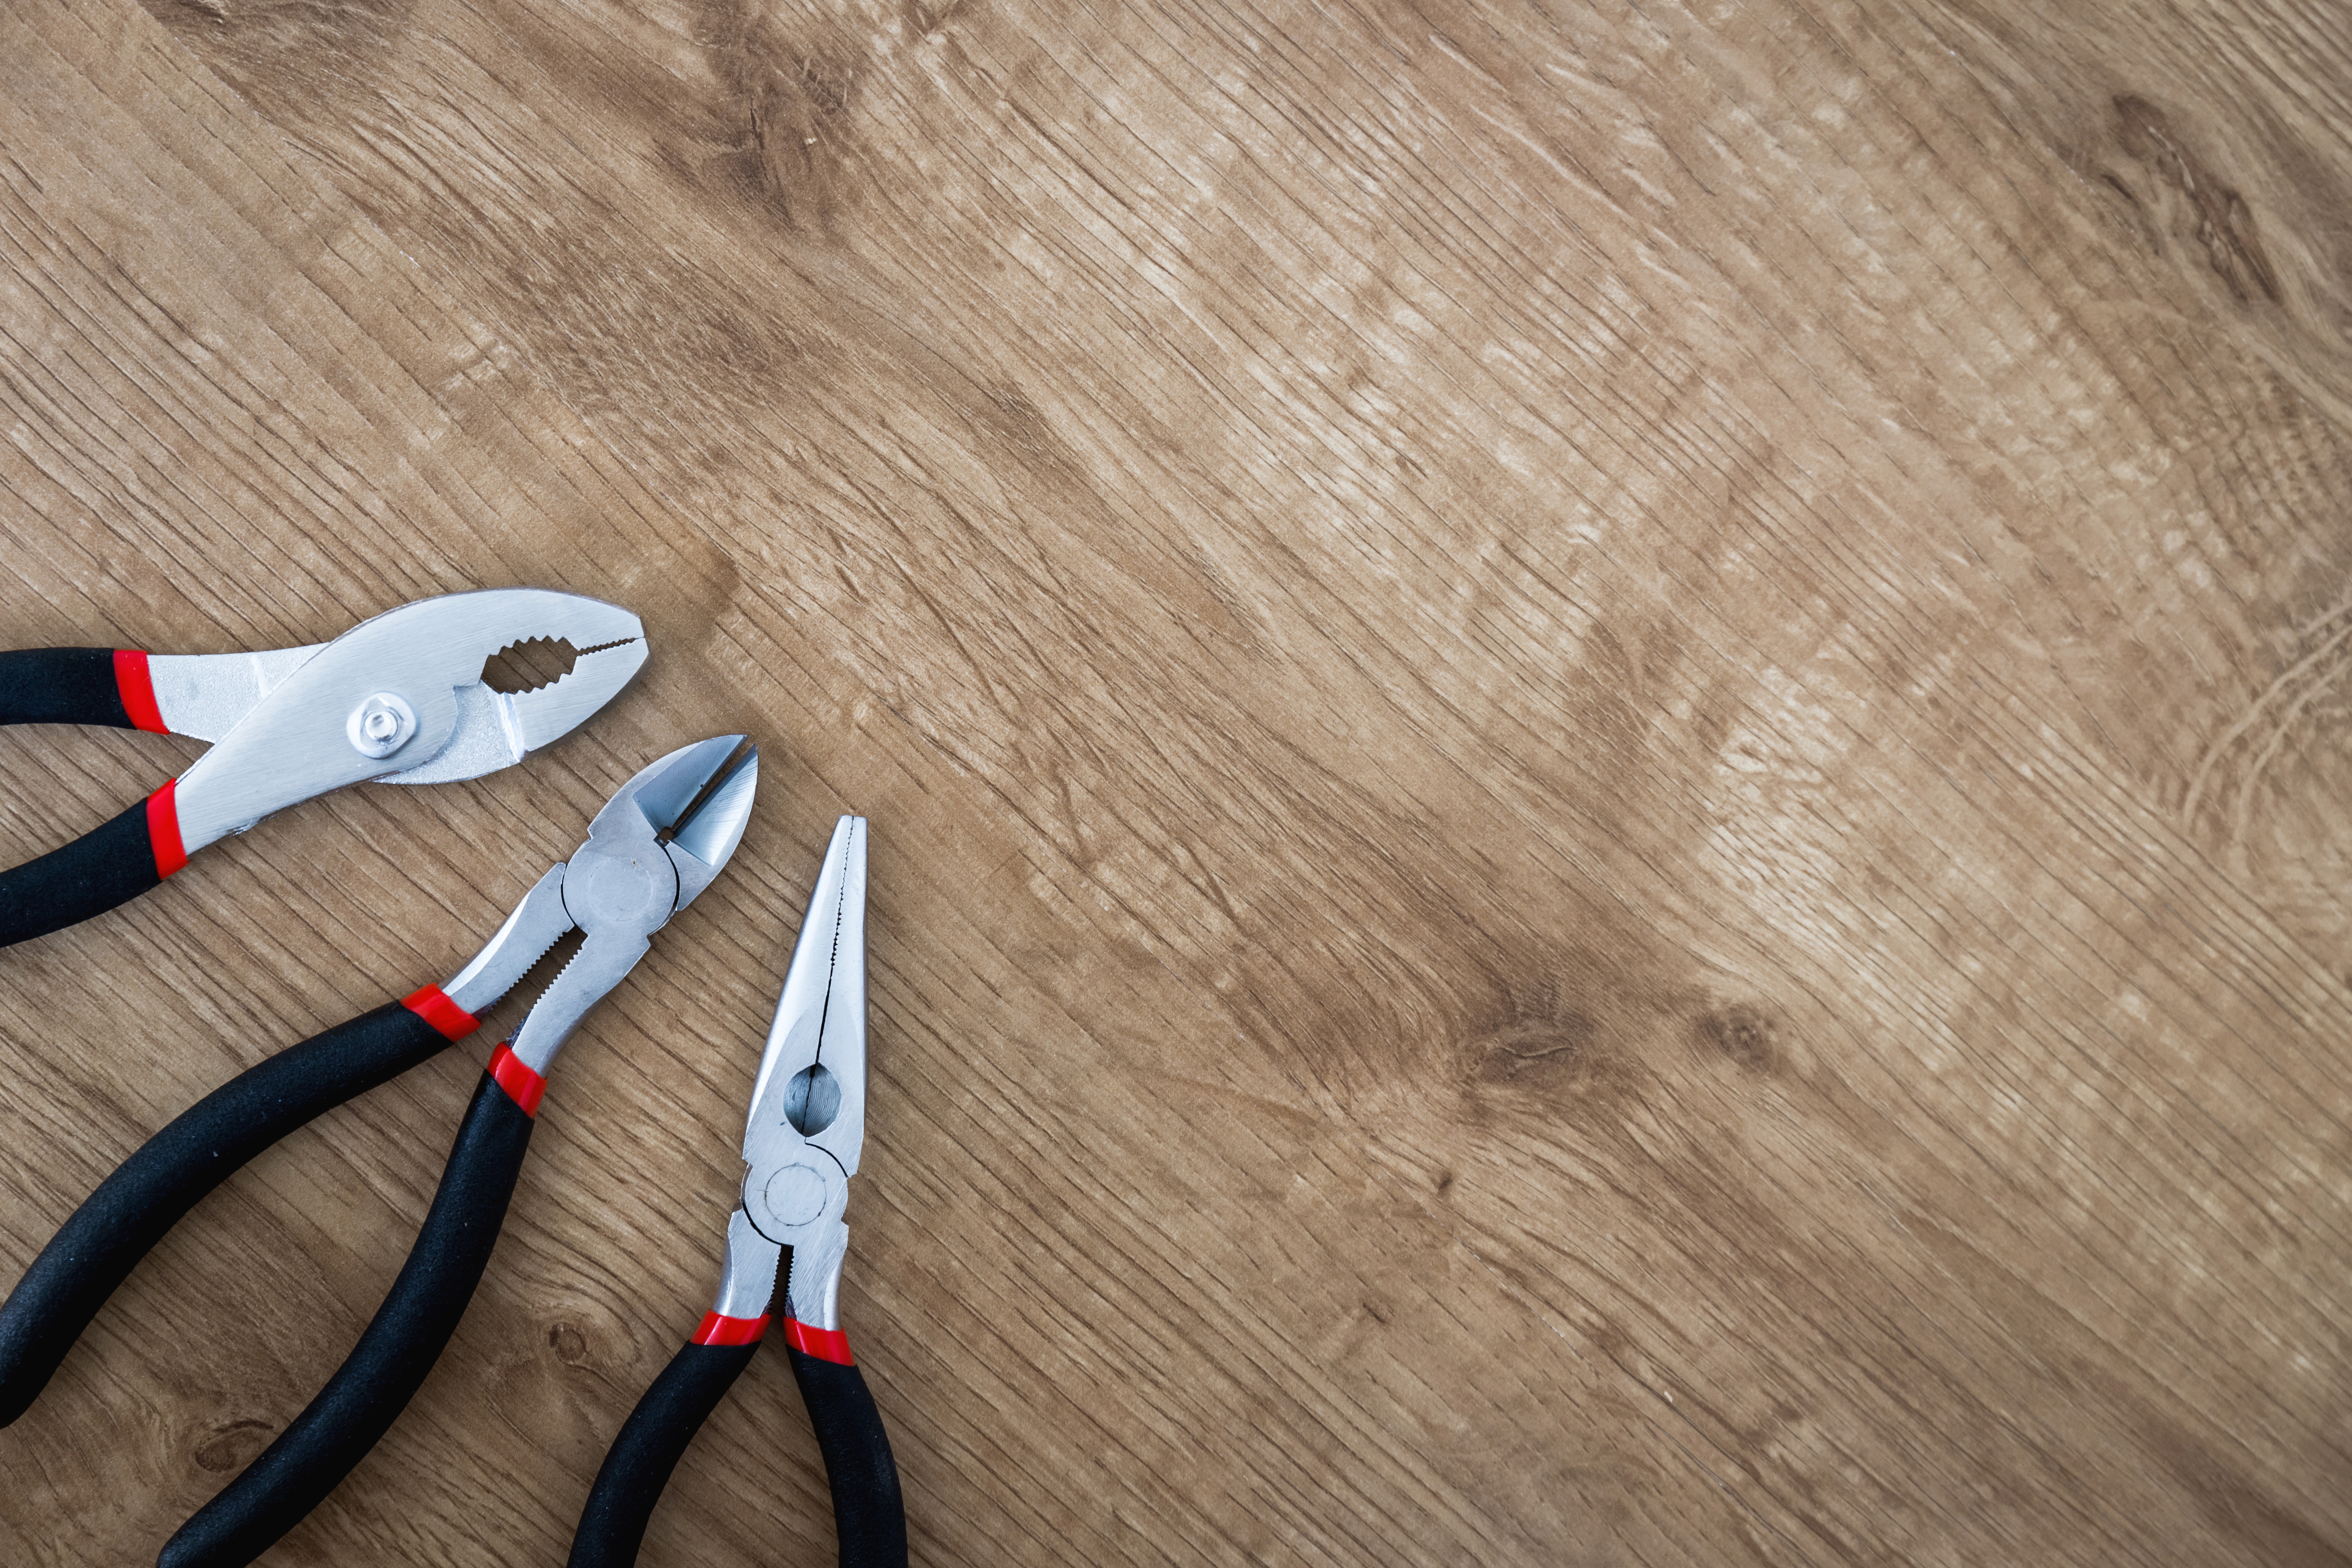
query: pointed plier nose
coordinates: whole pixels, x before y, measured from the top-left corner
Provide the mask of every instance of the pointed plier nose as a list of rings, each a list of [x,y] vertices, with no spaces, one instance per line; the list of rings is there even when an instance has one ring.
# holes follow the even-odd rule
[[[837,821],[797,941],[751,1096],[742,1149],[746,1168],[739,1205],[729,1219],[721,1279],[711,1310],[638,1404],[606,1455],[577,1529],[568,1568],[625,1568],[634,1563],[653,1509],[687,1444],[749,1362],[769,1327],[780,1281],[788,1310],[782,1335],[827,1469],[843,1563],[866,1568],[904,1568],[908,1545],[900,1489],[887,1433],[838,1321],[838,1289],[848,1240],[845,1210],[865,1134],[866,1086],[866,822],[848,815]]]
[[[845,1220],[849,1179],[856,1174],[865,1133],[866,1086],[865,910],[866,895],[866,826],[863,817],[844,816],[835,826],[793,954],[755,1083],[742,1147],[746,1169],[740,1207],[753,1232],[769,1247],[792,1249],[787,1337],[838,1336],[836,1291],[847,1236]]]

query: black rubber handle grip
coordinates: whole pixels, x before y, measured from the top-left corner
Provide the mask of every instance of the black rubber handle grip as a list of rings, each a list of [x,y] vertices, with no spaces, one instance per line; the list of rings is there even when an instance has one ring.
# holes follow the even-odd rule
[[[469,1106],[431,1207],[407,1261],[350,1356],[302,1413],[269,1447],[174,1534],[159,1556],[159,1568],[244,1568],[326,1498],[391,1426],[422,1384],[458,1324],[490,1257],[528,1146],[534,1122],[486,1072]]]
[[[637,1557],[651,1514],[674,1469],[693,1437],[758,1349],[756,1342],[738,1345],[686,1344],[650,1385],[615,1438],[596,1477],[573,1539],[566,1568],[631,1568]]]
[[[42,1249],[0,1310],[0,1426],[11,1423],[28,1408],[91,1320],[140,1260],[193,1206],[241,1166],[292,1130],[433,1056],[449,1042],[405,1005],[395,1003],[373,1010],[271,1057],[206,1096],[160,1131],[103,1181]]]
[[[857,1368],[817,1358],[789,1345],[787,1351],[826,1467],[838,1536],[840,1568],[907,1568],[908,1546],[902,1499],[895,1463],[878,1411]]]
[[[161,879],[143,801],[85,836],[36,859],[0,873],[0,946],[10,945],[69,926],[126,902],[158,885]]]
[[[58,723],[137,728],[122,702],[112,648],[59,647],[0,652],[0,724]]]

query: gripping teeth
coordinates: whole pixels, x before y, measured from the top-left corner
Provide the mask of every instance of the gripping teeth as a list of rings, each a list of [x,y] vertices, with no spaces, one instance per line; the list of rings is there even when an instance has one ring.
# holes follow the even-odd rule
[[[638,638],[621,637],[580,647],[566,637],[525,637],[507,644],[486,659],[479,679],[493,691],[507,695],[520,695],[558,684],[572,674],[581,659],[637,642]]]
[[[648,651],[643,639],[628,639],[577,651],[569,668],[549,683],[504,698],[513,715],[516,739],[524,751],[534,751],[569,731],[620,690],[645,662]]]
[[[512,696],[554,684],[572,673],[582,652],[567,639],[535,637],[509,644],[491,656],[484,664],[480,679],[494,691]]]
[[[565,938],[574,934],[574,929],[556,932],[534,953],[524,959],[522,950],[519,949],[513,957],[520,965],[520,974],[525,976],[545,960]]]
[[[572,948],[540,991],[539,996],[543,997],[550,994],[562,982],[564,975],[577,964],[586,945],[584,934],[575,931],[564,933],[564,937],[572,938]],[[560,937],[557,943],[551,943],[548,952],[552,952],[565,938]],[[548,953],[542,953],[533,967],[545,961]]]
[[[452,999],[477,1016],[516,985],[558,945],[573,925],[563,899],[563,866],[556,866],[544,874],[467,967],[443,987]]]

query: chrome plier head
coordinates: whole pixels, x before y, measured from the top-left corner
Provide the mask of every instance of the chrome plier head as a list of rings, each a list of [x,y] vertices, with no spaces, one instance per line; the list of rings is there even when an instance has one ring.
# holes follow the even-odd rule
[[[836,823],[799,933],[755,1082],[743,1146],[744,1159],[756,1171],[826,1154],[845,1177],[856,1173],[863,1141],[867,1079],[865,918],[866,893],[866,824],[862,816],[844,816]],[[784,1208],[764,1204],[754,1215],[765,1230],[791,1226]]]
[[[740,733],[716,737],[677,749],[642,770],[611,797],[591,823],[587,842],[542,877],[473,962],[442,989],[465,1012],[478,1015],[513,986],[560,939],[576,929],[584,935],[580,949],[535,1003],[508,1045],[513,1056],[542,1078],[581,1017],[626,974],[649,948],[652,935],[709,885],[737,847],[748,821],[757,785],[758,754]]]
[[[746,1166],[740,1209],[730,1223],[728,1263],[719,1311],[733,1318],[765,1317],[782,1247],[793,1248],[787,1295],[793,1320],[826,1331],[837,1329],[837,1285],[847,1236],[845,1219],[850,1177],[856,1173],[865,1131],[867,1081],[866,971],[866,825],[863,817],[845,815],[836,824],[802,925],[752,1092],[741,1152]]]
[[[328,644],[278,654],[150,658],[158,713],[168,728],[180,711],[190,715],[188,733],[229,722],[214,745],[177,783],[175,805],[183,847],[188,852],[299,801],[362,780],[422,784],[467,780],[507,766],[569,732],[625,687],[646,658],[644,627],[635,615],[603,601],[547,590],[509,587],[415,601],[369,619]],[[530,641],[565,642],[581,650],[570,673],[538,689],[512,694],[495,691],[481,679],[487,660],[508,647]]]

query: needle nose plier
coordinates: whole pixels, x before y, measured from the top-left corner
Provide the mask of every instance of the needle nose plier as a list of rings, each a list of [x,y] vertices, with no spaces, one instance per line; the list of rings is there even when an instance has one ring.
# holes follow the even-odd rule
[[[628,1568],[635,1560],[651,1512],[686,1447],[751,1359],[767,1328],[787,1253],[785,1344],[827,1470],[843,1568],[906,1568],[908,1545],[900,1486],[884,1426],[839,1324],[837,1292],[848,1238],[845,1212],[864,1138],[867,1081],[866,970],[866,826],[863,817],[843,816],[836,825],[800,932],[753,1089],[742,1151],[747,1173],[726,1233],[725,1259],[715,1303],[694,1334],[645,1394],[606,1454],[576,1531],[568,1568]]]
[[[457,974],[281,1052],[198,1101],[123,1163],[59,1229],[0,1310],[0,1423],[26,1409],[91,1318],[144,1254],[210,1189],[287,1132],[459,1039],[567,932],[583,932],[578,950],[491,1058],[468,1107],[430,1209],[408,1259],[350,1356],[282,1436],[174,1535],[159,1558],[164,1568],[226,1568],[249,1563],[321,1501],[393,1425],[452,1335],[483,1272],[516,1184],[551,1062],[583,1016],[649,951],[652,934],[709,886],[740,843],[757,785],[757,753],[732,734],[682,747],[638,773],[597,812],[583,847],[545,873],[479,953]]]
[[[415,784],[471,779],[504,767],[567,733],[626,685],[647,656],[643,626],[628,610],[583,596],[539,589],[498,589],[421,599],[373,617],[329,643],[254,653],[172,657],[126,649],[56,648],[0,651],[0,723],[78,723],[176,733],[215,742],[187,772],[126,812],[72,843],[0,874],[0,947],[57,931],[126,902],[178,871],[196,850],[299,802],[363,779]],[[486,660],[509,647],[535,639],[569,642],[580,653],[571,672],[551,684],[518,695],[494,691],[481,679]]]

